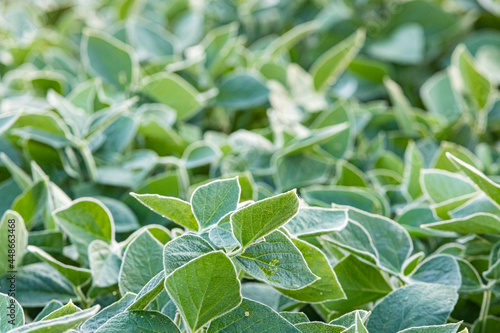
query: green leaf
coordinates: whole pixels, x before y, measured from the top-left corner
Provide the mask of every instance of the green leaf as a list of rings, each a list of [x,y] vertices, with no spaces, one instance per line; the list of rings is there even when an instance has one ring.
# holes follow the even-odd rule
[[[128,246],[124,254],[119,276],[119,288],[122,295],[128,292],[138,293],[149,281],[163,269],[163,245],[157,240],[145,229],[141,234],[136,237]]]
[[[228,215],[222,219],[217,226],[211,229],[209,233],[209,238],[211,242],[215,245],[219,247],[224,247],[228,248],[240,245],[234,236],[231,223],[230,222],[230,216]]]
[[[163,250],[163,262],[165,274],[169,275],[174,271],[180,267],[197,258],[214,250],[211,245],[202,238],[198,236],[189,234],[185,234],[176,238],[166,244]]]
[[[415,65],[423,61],[425,56],[426,47],[425,32],[425,27],[423,27],[418,24],[413,24],[409,22],[401,25],[387,37],[379,41],[375,41],[369,45],[367,52],[374,57],[382,60],[404,65]]]
[[[90,279],[91,275],[90,270],[83,268],[78,267],[65,264],[56,259],[46,252],[39,248],[30,245],[27,249],[29,252],[37,256],[41,260],[45,262],[54,268],[69,280],[75,287],[79,286],[83,284]]]
[[[88,252],[89,264],[92,276],[92,281],[93,285],[103,288],[117,284],[119,280],[119,273],[122,262],[119,251],[102,240],[95,240],[88,246]]]
[[[9,332],[18,333],[26,333],[30,332],[37,333],[62,333],[66,331],[77,327],[81,323],[96,314],[99,310],[99,306],[94,306],[92,308],[77,312],[50,320],[35,322],[19,327]]]
[[[144,205],[153,211],[168,219],[169,219],[178,224],[192,230],[198,231],[199,227],[198,223],[194,215],[190,204],[182,200],[175,198],[152,194],[141,194],[131,193],[132,196],[138,200]]]
[[[349,219],[357,222],[366,229],[371,238],[379,256],[381,266],[390,270],[396,273],[400,272],[405,261],[410,255],[413,249],[411,239],[405,229],[398,224],[391,220],[382,216],[366,213],[360,210],[349,208],[348,213]]]
[[[81,49],[83,61],[88,71],[96,74],[119,89],[130,89],[131,86],[135,85],[138,78],[139,72],[138,61],[133,51],[129,46],[110,36],[99,32],[86,29],[84,31]]]
[[[134,311],[129,311],[118,314],[110,319],[97,330],[96,333],[110,333],[117,332],[115,333],[130,332],[153,333],[170,332],[174,333],[180,331],[170,318],[156,311],[150,311],[136,310]]]
[[[281,293],[293,299],[303,302],[308,302],[313,303],[346,298],[346,296],[325,254],[316,247],[301,240],[296,239],[292,239],[293,244],[295,245],[302,254],[311,272],[319,278],[318,280],[307,286],[298,290],[289,290],[278,288]]]
[[[90,318],[86,321],[78,328],[81,333],[93,333],[104,324],[113,317],[123,312],[135,299],[135,295],[131,293],[126,293],[121,299],[106,307],[100,311],[94,316]]]
[[[80,198],[72,202],[68,207],[64,207],[53,212],[53,215],[57,224],[74,242],[82,244],[86,247],[94,240],[98,239],[110,244],[114,239],[114,222],[110,212],[104,204],[97,200],[92,198]]]
[[[243,248],[247,246],[260,238],[265,236],[286,223],[298,212],[299,205],[299,201],[295,190],[262,200],[242,208],[231,215],[231,222],[234,234],[236,238]]]
[[[415,284],[402,287],[396,290],[387,296],[379,303],[374,307],[368,321],[367,327],[369,331],[378,332],[394,333],[411,327],[427,325],[439,325],[444,324],[453,309],[459,296],[453,288],[434,284]]]
[[[199,167],[205,165],[211,164],[215,162],[220,158],[221,154],[220,150],[214,145],[202,142],[195,142],[187,147],[184,151],[182,159],[186,168],[191,169]]]
[[[424,167],[424,163],[423,156],[416,145],[412,140],[409,144],[405,152],[405,161],[404,184],[407,191],[413,199],[418,198],[422,193],[421,184],[420,186],[419,178],[421,173],[421,169]]]
[[[112,198],[100,196],[95,198],[99,200],[110,210],[113,217],[115,225],[115,231],[118,233],[124,233],[133,231],[138,230],[140,226],[136,217],[132,210],[128,206],[122,202],[118,200]]]
[[[268,100],[269,89],[265,85],[260,77],[250,72],[242,72],[227,75],[223,77],[219,87],[219,93],[216,98],[216,103],[217,105],[232,109],[246,109],[264,105]]]
[[[356,321],[358,316],[363,323],[368,319],[370,312],[363,310],[356,310],[351,312],[350,312],[330,321],[329,324],[331,324],[341,326],[348,328],[356,324]]]
[[[284,318],[267,306],[258,302],[244,298],[239,306],[235,309],[221,317],[212,321],[208,329],[207,333],[227,333],[231,332],[246,333],[258,332],[267,333],[275,332],[286,333],[299,333],[300,331]]]
[[[342,160],[337,163],[337,178],[336,185],[343,186],[352,186],[367,187],[367,181],[364,176],[363,172],[353,165],[343,160]]]
[[[43,308],[37,315],[33,321],[39,321],[51,313],[63,307],[64,306],[61,302],[56,300],[53,300],[48,303]]]
[[[436,255],[425,260],[418,266],[410,278],[416,282],[439,284],[451,287],[457,291],[462,286],[462,280],[459,266],[456,259],[449,255]]]
[[[198,92],[191,84],[178,75],[173,73],[162,72],[144,78],[141,84],[141,92],[156,101],[164,104],[170,107],[176,111],[178,119],[182,120],[192,117],[203,105]]]
[[[241,190],[237,178],[233,178],[226,180],[218,180],[199,187],[195,190],[192,196],[191,201],[193,212],[199,223],[202,229],[216,224],[227,214],[235,210],[239,201]]]
[[[401,131],[406,135],[412,137],[416,135],[416,131],[414,126],[415,122],[413,109],[410,103],[404,94],[400,86],[395,82],[387,78],[384,81],[384,82],[394,109],[395,117]]]
[[[320,26],[319,22],[315,21],[308,21],[310,22],[303,23],[294,27],[279,37],[273,40],[265,49],[265,53],[271,57],[277,57],[290,50],[294,46],[302,40],[317,30]]]
[[[428,79],[420,88],[420,95],[424,104],[429,111],[443,118],[446,123],[453,123],[462,113],[462,108],[463,102],[458,92],[453,88],[451,78],[447,70],[443,72],[439,72]]]
[[[78,299],[73,286],[65,277],[52,267],[45,263],[36,263],[22,266],[17,270],[16,279],[16,300],[24,307],[43,307],[47,303],[53,300],[58,300],[65,303],[71,299],[75,300]],[[1,290],[8,290],[10,283],[6,278],[0,281]]]
[[[466,178],[459,174],[437,169],[426,169],[421,171],[421,181],[423,190],[427,197],[431,199],[435,203],[440,203],[469,194],[475,193],[476,190],[472,183]]]
[[[128,311],[137,310],[143,310],[164,290],[165,272],[162,270],[149,281],[141,290],[137,295],[133,302],[127,309]]]
[[[213,252],[204,255],[180,267],[169,275],[165,281],[165,286],[171,298],[180,311],[186,323],[192,331],[196,331],[210,321],[224,314],[238,306],[241,302],[241,298],[240,283],[237,277],[235,268],[229,258],[223,252]]]
[[[26,249],[28,242],[28,231],[27,231],[22,218],[17,212],[8,209],[3,215],[0,221],[0,236],[3,244],[0,248],[0,277],[10,271],[14,271],[21,265]],[[13,255],[8,251],[12,249],[15,251]]]
[[[0,135],[1,135],[6,131],[15,123],[19,116],[19,114],[5,114],[0,117]]]
[[[493,91],[493,87],[486,77],[485,77],[477,70],[472,57],[464,45],[460,44],[454,51],[452,57],[452,65],[458,70],[464,89],[472,100],[475,107],[481,110],[485,109],[489,102]]]
[[[375,248],[372,240],[366,229],[358,223],[354,221],[349,221],[345,228],[338,232],[323,236],[322,239],[332,243],[341,248],[366,260],[373,263],[377,263],[379,259],[378,254]]]
[[[356,309],[365,304],[375,301],[391,292],[392,288],[386,279],[379,270],[352,255],[349,255],[334,266],[334,271],[347,298],[344,300],[329,301],[322,304],[331,311],[347,312]]]
[[[500,204],[500,186],[492,181],[488,178],[480,171],[473,166],[461,160],[449,153],[445,155],[474,183],[486,194],[493,200],[498,204]]]
[[[339,333],[344,332],[346,331],[344,327],[340,326],[332,325],[322,322],[309,322],[307,323],[300,323],[295,325],[295,326],[300,332],[305,333]]]
[[[368,331],[365,326],[358,312],[356,312],[355,317],[355,322],[351,327],[344,331],[344,333],[368,333]]]
[[[305,322],[309,322],[309,320],[307,316],[302,312],[293,312],[283,311],[278,313],[289,322],[293,324],[296,324]]]
[[[82,311],[79,307],[75,306],[71,300],[67,303],[67,304],[55,310],[42,318],[41,321],[45,321],[57,318],[75,313]]]
[[[456,333],[460,327],[461,323],[450,323],[452,324],[438,325],[429,326],[415,327],[410,328],[397,332],[400,333]]]
[[[483,286],[481,278],[478,273],[476,269],[467,261],[460,258],[456,258],[459,265],[462,283],[459,292],[462,293],[477,293],[483,291]]]
[[[486,213],[477,213],[463,218],[459,218],[445,221],[441,221],[422,225],[421,227],[436,230],[452,231],[454,232],[466,234],[495,234],[500,232],[500,218],[492,214]]]
[[[236,259],[246,273],[275,287],[279,287],[285,289],[299,289],[307,286],[319,279],[313,274],[309,268],[302,254],[287,236],[282,232],[278,230],[264,237],[264,240],[255,244],[248,246],[242,254],[236,257]]]
[[[21,189],[25,190],[33,186],[33,181],[27,173],[18,166],[2,151],[0,154],[0,161],[2,161],[4,166],[8,169],[11,174],[13,178]]]
[[[342,209],[336,209],[312,207],[301,207],[298,213],[284,226],[293,236],[314,235],[319,235],[342,230],[347,224],[347,211]]]
[[[320,91],[326,89],[328,85],[335,83],[338,78],[358,53],[364,44],[365,38],[365,31],[360,29],[350,36],[326,52],[312,64],[310,72],[313,77],[314,87],[317,91]]]
[[[17,327],[24,325],[24,313],[22,308],[18,302],[13,298],[5,294],[0,293],[0,332],[4,333]]]

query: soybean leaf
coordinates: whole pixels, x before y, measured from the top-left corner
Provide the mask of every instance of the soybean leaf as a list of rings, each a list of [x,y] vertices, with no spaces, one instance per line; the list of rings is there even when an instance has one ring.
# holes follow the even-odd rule
[[[79,286],[83,284],[90,279],[91,275],[90,270],[83,268],[78,267],[65,264],[59,261],[46,252],[41,249],[34,246],[28,246],[27,250],[31,253],[35,255],[41,260],[45,262],[54,268],[64,276],[75,286]]]
[[[279,287],[285,289],[299,289],[307,286],[319,279],[310,270],[302,254],[287,236],[282,232],[278,230],[264,237],[264,240],[255,244],[248,246],[243,253],[236,257],[236,259],[246,273],[275,287]]]
[[[243,248],[260,238],[265,236],[274,230],[280,227],[286,223],[297,213],[299,206],[298,198],[295,189],[283,194],[262,200],[245,207],[237,211],[231,215],[231,223],[233,228],[233,232],[236,238]]]
[[[95,331],[97,333],[108,333],[117,332],[115,333],[130,331],[148,333],[170,332],[175,333],[180,331],[170,318],[156,311],[150,311],[136,310],[134,311],[128,311],[120,313],[110,319]]]
[[[0,159],[3,163],[3,164],[9,171],[19,187],[25,190],[29,188],[33,185],[33,181],[27,173],[21,168],[17,165],[2,151],[0,154]]]
[[[271,42],[266,48],[265,53],[272,57],[276,57],[287,51],[296,44],[318,29],[320,25],[317,21],[311,21],[296,26],[285,33]]]
[[[142,82],[141,92],[158,102],[166,105],[177,111],[177,119],[187,119],[194,115],[202,106],[198,93],[195,88],[181,77],[173,73],[162,72],[145,78]]]
[[[500,186],[489,179],[483,173],[473,166],[461,160],[449,153],[445,155],[468,177],[486,194],[493,200],[500,205]]]
[[[329,323],[335,325],[342,326],[346,328],[348,328],[354,325],[355,325],[356,319],[357,318],[359,317],[363,323],[368,319],[370,312],[363,310],[356,310],[351,312],[350,312],[330,321]]]
[[[305,333],[337,333],[346,332],[346,329],[344,327],[340,326],[333,325],[322,322],[309,322],[307,323],[300,323],[295,325],[295,326],[300,332]]]
[[[137,295],[133,302],[127,309],[128,311],[137,310],[144,310],[164,289],[165,271],[162,270],[149,281],[141,290]]]
[[[53,214],[57,224],[71,239],[78,243],[83,244],[86,248],[93,240],[98,239],[108,243],[114,241],[114,223],[110,211],[100,202],[92,198],[81,198],[72,202],[69,206],[56,210]]]
[[[189,229],[197,231],[199,227],[197,220],[192,211],[191,205],[189,203],[173,197],[167,197],[159,195],[149,194],[141,194],[131,193],[132,196],[138,200],[144,205],[153,211],[172,221]]]
[[[474,106],[480,110],[485,108],[489,102],[492,90],[491,84],[486,77],[485,77],[476,69],[472,57],[464,45],[459,45],[452,54],[452,62],[459,73],[466,92],[471,98],[474,104]]]
[[[210,321],[224,314],[238,306],[241,302],[240,282],[237,278],[236,271],[231,261],[226,255],[221,252],[211,252],[195,259],[171,273],[165,280],[165,286],[170,297],[180,311],[188,327],[194,332]]]
[[[259,106],[265,104],[268,100],[269,89],[265,86],[260,77],[257,76],[249,72],[241,72],[243,73],[230,74],[224,77],[223,78],[219,86],[219,93],[217,96],[216,101],[217,105],[223,106],[233,109],[245,109]]]
[[[391,292],[393,288],[379,270],[350,254],[333,267],[335,273],[347,299],[341,300],[329,301],[322,304],[331,311],[347,312],[355,309],[362,305],[379,299]]]
[[[49,333],[53,332],[56,333],[60,332],[61,333],[76,327],[81,323],[96,314],[99,310],[99,306],[94,306],[92,308],[77,312],[50,320],[35,322],[19,327],[9,332],[22,333],[34,332],[39,333]]]
[[[368,330],[374,332],[383,331],[389,333],[394,333],[411,327],[427,325],[439,325],[444,324],[453,309],[458,298],[456,291],[452,288],[441,285],[431,284],[415,284],[413,285],[405,286],[395,290],[374,307],[368,321],[367,326]]]
[[[71,299],[75,300],[78,299],[73,286],[65,277],[52,267],[45,263],[36,263],[23,266],[17,270],[16,279],[16,300],[24,307],[41,307],[53,300],[58,300],[66,304]],[[1,279],[0,284],[2,290],[8,290],[7,283],[10,285],[9,279]]]
[[[95,286],[103,288],[117,284],[119,280],[119,273],[122,261],[120,255],[117,250],[105,242],[100,240],[95,240],[89,245],[88,250],[89,264],[92,276],[92,281]]]
[[[8,209],[3,215],[0,221],[0,235],[3,245],[0,249],[0,277],[10,271],[14,271],[21,265],[26,249],[28,242],[28,233],[24,224],[24,221],[20,215],[16,212]]]
[[[308,286],[297,290],[289,290],[278,288],[281,293],[293,299],[304,302],[309,302],[313,303],[345,298],[347,298],[327,258],[322,251],[313,245],[298,239],[292,239],[293,243],[302,254],[311,272],[319,278],[319,279]]]
[[[167,243],[163,249],[163,262],[165,274],[169,275],[178,268],[197,258],[214,250],[211,245],[202,238],[196,235],[185,234]]]
[[[411,276],[412,281],[439,284],[451,287],[458,291],[462,284],[461,272],[456,259],[449,255],[436,255],[424,261],[419,265]]]
[[[193,212],[199,223],[202,229],[218,223],[225,215],[235,210],[236,210],[240,197],[240,192],[241,190],[237,178],[215,181],[197,188],[192,196],[191,201]]]
[[[500,232],[500,218],[492,214],[486,213],[477,213],[466,217],[443,221],[436,222],[422,225],[423,228],[438,230],[451,231],[466,234],[491,234]]]
[[[46,304],[41,311],[38,314],[33,321],[39,321],[44,318],[51,313],[63,307],[64,306],[60,301],[54,300]]]
[[[67,304],[53,311],[47,315],[42,318],[41,321],[45,321],[57,318],[78,312],[82,311],[79,307],[75,306],[71,300],[67,303]]]
[[[97,31],[85,30],[81,48],[83,61],[88,70],[100,76],[105,80],[118,88],[125,89],[129,89],[131,85],[136,84],[139,69],[137,59],[133,51],[129,46],[110,36]]]
[[[104,308],[100,311],[94,316],[90,318],[86,321],[78,328],[81,333],[93,333],[113,317],[123,312],[135,299],[135,295],[131,293],[126,293],[121,299],[114,303]]]
[[[421,171],[421,181],[425,194],[435,203],[439,203],[462,196],[476,192],[476,190],[471,182],[467,179],[460,175],[442,170],[436,169],[426,169]]]
[[[399,333],[456,333],[460,327],[460,323],[450,323],[452,324],[439,325],[425,326],[409,328],[398,332]]]
[[[241,332],[242,333],[261,332],[265,333],[270,332],[277,332],[277,331],[285,333],[297,333],[301,330],[296,329],[291,323],[267,306],[258,302],[243,298],[241,304],[233,310],[219,318],[212,321],[208,329],[207,333]]]
[[[311,235],[309,234],[319,235],[324,233],[328,233],[341,230],[347,225],[347,211],[345,210],[311,207],[301,207],[298,213],[284,226],[293,236]]]
[[[1,308],[0,313],[0,332],[4,333],[17,327],[24,325],[24,313],[22,308],[18,302],[13,298],[5,294],[0,293],[0,304]]]
[[[141,234],[136,237],[128,246],[124,254],[119,276],[119,287],[122,294],[129,292],[137,293],[157,274],[163,269],[163,245],[157,240],[145,229]]]
[[[365,32],[361,29],[356,32],[323,54],[312,66],[310,71],[312,76],[313,76],[314,88],[318,91],[325,89],[329,85],[335,83],[341,73],[347,68],[349,64],[357,54],[363,45],[365,38]]]
[[[293,312],[283,311],[278,313],[289,322],[293,324],[296,324],[305,322],[309,322],[309,320],[307,316],[302,312]]]

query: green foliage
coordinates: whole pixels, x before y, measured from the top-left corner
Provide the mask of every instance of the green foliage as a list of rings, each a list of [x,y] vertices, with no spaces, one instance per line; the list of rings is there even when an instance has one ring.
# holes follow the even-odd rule
[[[260,1],[116,0],[3,1],[0,10],[0,297],[0,332],[206,332],[485,333],[500,331],[500,97],[500,7],[494,0],[365,0],[361,1],[291,0]]]

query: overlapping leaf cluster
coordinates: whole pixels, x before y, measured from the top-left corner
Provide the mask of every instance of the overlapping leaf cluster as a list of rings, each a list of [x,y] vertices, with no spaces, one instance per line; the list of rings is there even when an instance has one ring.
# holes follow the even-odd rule
[[[500,176],[498,139],[500,132],[500,18],[500,7],[492,0],[368,0],[364,1],[282,0],[273,1],[99,0],[2,1],[0,35],[0,332],[272,332],[417,333],[498,332],[500,328]],[[8,295],[12,261],[17,272],[15,302]],[[8,244],[12,220],[16,220],[14,262]]]

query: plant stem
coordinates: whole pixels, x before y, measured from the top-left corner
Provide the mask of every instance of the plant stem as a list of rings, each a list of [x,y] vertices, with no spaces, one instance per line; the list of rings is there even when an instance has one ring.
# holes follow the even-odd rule
[[[481,333],[485,333],[486,332],[486,328],[487,318],[489,310],[491,297],[491,291],[492,290],[488,289],[483,291],[483,299],[480,311],[479,320],[480,320],[482,324],[481,329]]]
[[[75,288],[76,293],[79,297],[83,307],[86,309],[88,308],[90,304],[89,305],[89,300],[86,298],[84,294],[79,287],[75,287],[74,290]]]
[[[174,320],[174,323],[179,329],[181,325],[181,321],[182,319],[180,315],[180,313],[177,309]]]

